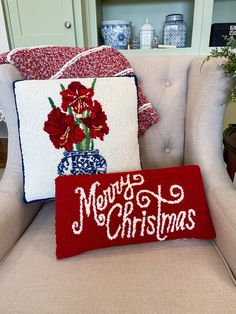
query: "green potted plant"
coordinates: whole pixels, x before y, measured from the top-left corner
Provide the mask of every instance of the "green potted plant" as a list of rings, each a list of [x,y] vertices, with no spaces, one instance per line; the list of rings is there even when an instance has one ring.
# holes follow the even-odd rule
[[[236,103],[236,40],[233,36],[227,37],[229,36],[224,36],[226,43],[226,47],[217,48],[219,47],[213,49],[210,54],[204,61],[208,61],[211,57],[216,58],[225,58],[227,62],[221,63],[221,67],[226,76],[231,78],[233,81],[233,86],[231,92],[230,98],[229,99],[229,103]],[[225,129],[223,133],[224,153],[224,159],[227,165],[227,170],[231,179],[234,180],[236,169],[236,123],[234,124],[230,124],[228,128]]]
[[[206,61],[208,61],[211,57],[216,58],[225,58],[227,61],[221,64],[221,67],[228,78],[229,76],[233,81],[233,88],[232,88],[230,97],[229,102],[235,102],[236,100],[236,39],[232,36],[223,36],[225,41],[226,41],[226,46],[224,47],[217,48],[219,47],[217,47],[211,50],[210,55],[207,56],[203,63]]]

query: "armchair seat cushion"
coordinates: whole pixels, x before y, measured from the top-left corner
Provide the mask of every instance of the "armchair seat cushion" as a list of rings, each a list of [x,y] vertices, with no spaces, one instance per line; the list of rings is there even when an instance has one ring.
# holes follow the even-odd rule
[[[164,242],[96,250],[74,257],[58,261],[55,256],[55,240],[54,227],[55,221],[54,202],[49,202],[43,207],[34,221],[12,250],[7,258],[0,267],[0,300],[1,312],[6,314],[49,313],[187,313],[235,313],[236,304],[235,287],[229,277],[222,260],[211,241],[193,240],[177,240]]]

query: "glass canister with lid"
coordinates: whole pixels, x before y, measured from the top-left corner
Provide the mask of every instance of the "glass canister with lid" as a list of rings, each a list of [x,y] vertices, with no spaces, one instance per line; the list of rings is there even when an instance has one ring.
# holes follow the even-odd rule
[[[166,18],[164,26],[164,45],[173,45],[177,47],[185,47],[186,45],[186,39],[187,27],[183,20],[183,14],[171,14],[166,16]]]

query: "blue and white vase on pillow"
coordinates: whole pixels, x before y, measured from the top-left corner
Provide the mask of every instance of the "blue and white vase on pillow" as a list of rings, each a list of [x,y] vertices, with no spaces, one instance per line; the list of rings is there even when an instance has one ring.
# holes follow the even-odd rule
[[[105,174],[107,170],[107,163],[104,157],[100,154],[98,149],[92,149],[94,150],[80,151],[64,151],[62,160],[60,162],[57,169],[59,176],[66,175],[75,175],[98,174]]]

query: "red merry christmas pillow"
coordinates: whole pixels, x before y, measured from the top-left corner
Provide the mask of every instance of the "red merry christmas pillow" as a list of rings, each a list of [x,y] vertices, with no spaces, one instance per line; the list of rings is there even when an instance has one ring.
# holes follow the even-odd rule
[[[82,176],[61,176],[56,179],[56,237],[57,247],[56,251],[57,259],[76,255],[89,250],[113,246],[186,238],[211,239],[215,237],[215,232],[207,205],[199,166],[185,166],[181,167],[152,170],[144,170],[129,172]]]

